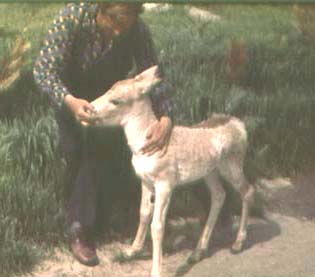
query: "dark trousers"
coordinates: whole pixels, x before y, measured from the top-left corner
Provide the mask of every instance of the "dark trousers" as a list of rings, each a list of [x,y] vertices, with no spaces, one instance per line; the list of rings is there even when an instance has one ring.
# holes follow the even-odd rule
[[[133,175],[130,160],[130,153],[126,145],[126,142],[121,129],[104,129],[92,127],[83,127],[78,124],[68,109],[64,107],[61,109],[55,109],[56,119],[59,131],[60,145],[60,149],[67,163],[66,182],[65,186],[66,212],[66,232],[69,232],[74,224],[80,226],[80,230],[87,234],[91,235],[95,234],[95,230],[103,223],[108,224],[114,199],[122,199],[124,203],[137,202],[138,196],[138,189],[131,176]]]

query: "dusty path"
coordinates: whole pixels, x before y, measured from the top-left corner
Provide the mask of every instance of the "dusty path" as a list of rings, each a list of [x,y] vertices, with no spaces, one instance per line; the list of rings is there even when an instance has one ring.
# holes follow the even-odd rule
[[[315,169],[293,177],[294,188],[275,194],[269,202],[267,207],[274,212],[267,217],[271,220],[251,219],[249,226],[248,239],[244,251],[237,255],[232,255],[229,250],[235,237],[237,228],[236,224],[232,227],[217,226],[210,247],[210,256],[195,265],[187,265],[186,261],[196,244],[200,231],[199,221],[195,219],[181,219],[169,221],[164,247],[166,251],[164,262],[164,277],[173,276],[198,277],[208,276],[219,277],[315,277]],[[141,259],[130,261],[126,263],[113,262],[112,259],[120,248],[124,247],[128,243],[114,242],[98,247],[101,264],[93,268],[86,267],[75,261],[67,250],[56,249],[54,255],[38,264],[33,273],[25,276],[52,277],[135,277],[149,276],[151,265],[150,249],[146,249],[146,255]],[[150,247],[150,240],[145,244]]]
[[[192,268],[185,276],[205,276],[228,277],[232,276],[245,277],[315,277],[315,222],[301,221],[297,219],[289,217],[277,215],[272,215],[274,223],[260,222],[254,222],[250,227],[249,240],[248,249],[236,256],[230,255],[228,249],[218,247],[216,252],[208,259],[204,260]]]
[[[169,249],[164,261],[164,276],[188,276],[243,277],[315,277],[315,222],[307,220],[302,220],[278,214],[272,214],[270,222],[262,220],[252,219],[249,226],[249,236],[245,251],[237,255],[232,255],[229,250],[235,235],[235,229],[219,228],[214,235],[209,256],[202,261],[192,266],[187,265],[186,261],[196,240],[196,236],[189,234],[191,230],[196,234],[196,221],[191,223],[190,228],[185,227],[186,233],[178,235],[177,244],[170,247],[171,241],[165,242]],[[66,250],[62,251],[58,250],[52,258],[43,262],[28,276],[71,277],[77,276],[100,277],[136,277],[147,276],[150,271],[151,262],[149,257],[120,264],[111,260],[117,250],[124,245],[116,242],[109,245],[104,246],[99,249],[99,255],[101,259],[101,264],[93,268],[85,267],[74,261]],[[176,230],[169,234],[172,242],[176,241],[174,237]]]

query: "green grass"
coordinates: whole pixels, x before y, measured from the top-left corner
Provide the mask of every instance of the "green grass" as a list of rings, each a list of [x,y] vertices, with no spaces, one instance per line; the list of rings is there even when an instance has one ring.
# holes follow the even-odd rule
[[[158,17],[152,17],[148,15],[146,19],[151,23],[157,47],[160,51],[160,58],[165,68],[166,74],[174,87],[175,97],[178,108],[177,120],[181,123],[192,123],[200,120],[199,107],[199,99],[206,96],[209,100],[209,112],[223,112],[232,114],[246,119],[249,126],[250,138],[251,169],[255,169],[255,173],[271,175],[281,172],[287,174],[293,170],[300,169],[307,165],[311,164],[314,159],[314,151],[311,146],[311,138],[314,138],[314,113],[312,108],[315,100],[313,92],[314,82],[314,77],[315,52],[312,44],[305,41],[303,37],[294,26],[294,19],[291,10],[288,6],[259,6],[234,5],[223,7],[217,6],[213,9],[224,18],[221,22],[205,24],[189,19],[181,7],[167,13],[163,13]],[[231,86],[226,79],[226,57],[229,47],[229,43],[232,38],[242,41],[249,56],[249,62],[244,70],[243,82],[244,86]]]
[[[188,17],[182,6],[178,5],[175,9],[158,14],[154,13],[146,13],[142,16],[150,26],[159,56],[167,77],[173,87],[177,123],[186,124],[195,123],[203,118],[199,110],[200,99],[207,99],[209,105],[208,112],[222,112],[239,116],[245,120],[248,128],[250,145],[246,167],[247,174],[253,179],[259,176],[274,176],[280,174],[286,175],[312,165],[315,160],[315,148],[313,144],[315,137],[315,111],[314,106],[315,96],[313,90],[315,86],[315,53],[314,42],[305,40],[294,26],[294,19],[289,6],[251,6],[241,5],[223,6],[217,5],[213,8],[224,20],[214,23],[204,24]],[[45,97],[39,95],[32,80],[31,70],[33,61],[39,51],[40,42],[53,18],[63,4],[0,4],[0,58],[6,57],[13,45],[15,37],[21,33],[32,45],[26,65],[23,69],[21,78],[0,96],[0,167],[2,174],[0,178],[0,258],[1,262],[0,276],[9,276],[30,270],[47,251],[51,246],[62,242],[63,220],[62,177],[64,173],[64,163],[57,150],[58,139],[54,119]],[[241,86],[229,83],[226,74],[226,56],[232,38],[243,41],[250,61],[245,67]],[[124,221],[118,222],[116,217],[116,225],[123,229]],[[178,207],[186,208],[179,203]]]

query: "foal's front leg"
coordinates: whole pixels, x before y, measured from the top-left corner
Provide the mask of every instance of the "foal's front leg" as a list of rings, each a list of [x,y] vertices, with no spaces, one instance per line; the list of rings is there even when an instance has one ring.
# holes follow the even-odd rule
[[[160,277],[162,272],[162,245],[165,226],[166,217],[171,197],[172,192],[170,184],[165,182],[159,182],[155,184],[155,202],[154,207],[153,220],[151,226],[151,232],[153,243],[153,257],[152,266],[151,277]]]
[[[124,254],[129,258],[133,258],[134,257],[138,254],[140,253],[144,246],[146,235],[148,228],[150,222],[152,218],[154,204],[153,199],[153,195],[149,189],[147,187],[143,181],[142,182],[142,189],[141,202],[140,211],[139,224],[136,236],[130,248],[127,249]]]

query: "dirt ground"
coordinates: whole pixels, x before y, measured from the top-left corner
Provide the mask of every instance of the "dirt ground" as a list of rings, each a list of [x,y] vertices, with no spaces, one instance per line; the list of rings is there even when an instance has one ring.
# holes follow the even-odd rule
[[[198,220],[193,218],[170,220],[164,246],[165,252],[163,266],[164,276],[176,276],[199,277],[207,276],[224,277],[315,277],[315,211],[314,207],[315,193],[315,170],[292,177],[294,188],[276,193],[268,204],[269,210],[267,219],[251,219],[249,223],[248,238],[243,252],[236,255],[230,254],[230,248],[236,235],[237,223],[232,226],[217,226],[210,244],[209,256],[197,264],[189,265],[186,261],[196,244],[201,229]],[[123,263],[113,261],[119,249],[124,248],[128,242],[114,242],[98,246],[98,253],[101,261],[100,265],[92,268],[81,265],[72,258],[68,250],[56,249],[52,257],[43,261],[34,269],[33,273],[25,276],[73,277],[77,276],[96,277],[134,277],[149,276],[151,266],[150,243],[148,239],[146,251],[141,258]]]

